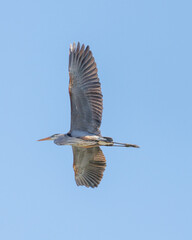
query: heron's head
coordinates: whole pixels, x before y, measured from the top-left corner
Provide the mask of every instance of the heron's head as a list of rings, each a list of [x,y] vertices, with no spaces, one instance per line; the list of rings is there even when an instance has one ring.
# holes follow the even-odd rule
[[[43,138],[36,141],[39,141],[52,140],[56,140],[57,139],[62,135],[64,134],[55,134],[53,135],[49,136],[51,137]]]

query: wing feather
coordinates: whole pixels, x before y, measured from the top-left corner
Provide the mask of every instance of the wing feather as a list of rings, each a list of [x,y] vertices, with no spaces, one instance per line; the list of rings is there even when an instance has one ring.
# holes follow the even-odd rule
[[[93,56],[88,45],[85,49],[84,43],[81,47],[79,42],[76,48],[75,44],[70,45],[69,56],[69,75],[70,79],[69,84],[69,90],[71,105],[71,131],[76,130],[85,131],[94,134],[100,134],[100,127],[102,118],[103,102],[103,98],[101,90],[101,86],[99,80],[97,72],[97,67]]]
[[[78,186],[83,185],[87,187],[91,187],[93,188],[98,186],[103,176],[103,173],[105,169],[106,165],[106,161],[102,151],[99,147],[87,148],[76,147],[72,147],[73,151],[73,159],[74,157],[73,166],[75,174],[75,179],[76,183]]]

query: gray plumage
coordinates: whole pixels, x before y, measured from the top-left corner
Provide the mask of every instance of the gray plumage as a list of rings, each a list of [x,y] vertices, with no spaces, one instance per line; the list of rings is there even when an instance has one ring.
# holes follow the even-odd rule
[[[87,187],[97,187],[99,184],[103,176],[103,173],[105,169],[106,165],[106,161],[102,151],[100,147],[86,148],[76,147],[72,147],[73,151],[73,158],[74,158],[73,162],[73,166],[75,174],[75,179],[76,183],[78,186],[83,185]]]
[[[103,107],[103,98],[100,84],[97,72],[97,67],[93,56],[88,45],[85,49],[84,43],[81,47],[79,42],[76,46],[74,42],[70,47],[69,52],[69,91],[71,106],[71,126],[70,131],[66,134],[55,134],[47,138],[41,139],[38,141],[50,140],[54,140],[54,143],[58,145],[71,145],[73,150],[73,155],[74,159],[73,166],[75,174],[75,179],[78,186],[83,185],[87,187],[97,187],[102,179],[106,164],[105,158],[99,146],[108,146],[131,147],[138,147],[138,145],[114,142],[112,138],[101,136],[99,128],[101,124]]]
[[[74,130],[79,130],[98,135],[100,132],[99,128],[101,124],[103,106],[103,102],[100,83],[98,77],[96,64],[88,45],[85,50],[84,44],[80,47],[79,42],[76,49],[75,44],[70,48],[69,53],[69,79],[70,77],[69,86],[69,90],[71,105],[71,127],[70,131],[72,135]]]

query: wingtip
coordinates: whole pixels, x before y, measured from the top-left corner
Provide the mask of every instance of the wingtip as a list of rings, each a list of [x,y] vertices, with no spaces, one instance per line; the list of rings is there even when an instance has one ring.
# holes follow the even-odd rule
[[[73,52],[76,48],[76,46],[75,42],[71,43],[70,44],[70,52]]]
[[[77,49],[78,53],[80,51],[84,52],[82,51],[89,52],[90,50],[90,48],[88,44],[85,49],[85,45],[83,43],[82,46],[78,40],[77,44],[77,46],[75,42],[71,43],[70,44],[69,51],[72,52],[76,51]]]
[[[73,48],[72,44],[70,44],[70,47],[69,49],[72,53]]]

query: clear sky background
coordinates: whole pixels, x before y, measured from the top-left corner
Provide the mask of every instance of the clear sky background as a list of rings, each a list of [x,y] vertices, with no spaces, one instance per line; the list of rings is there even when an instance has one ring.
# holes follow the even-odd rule
[[[2,1],[0,5],[0,131],[0,240],[59,240],[63,239],[80,240],[92,239],[171,240],[192,239],[192,92],[192,33],[191,29],[192,19],[192,1],[154,0],[83,1],[40,1]],[[76,186],[72,166],[73,159],[71,147],[59,147],[51,142],[39,142],[35,140],[57,133],[68,132],[70,125],[70,106],[68,92],[68,53],[69,45],[72,41],[89,44],[96,60],[104,98],[104,110],[101,130],[103,135],[112,137],[117,141],[139,144],[141,149],[116,148],[102,147],[107,161],[107,166],[102,182],[96,190]]]

